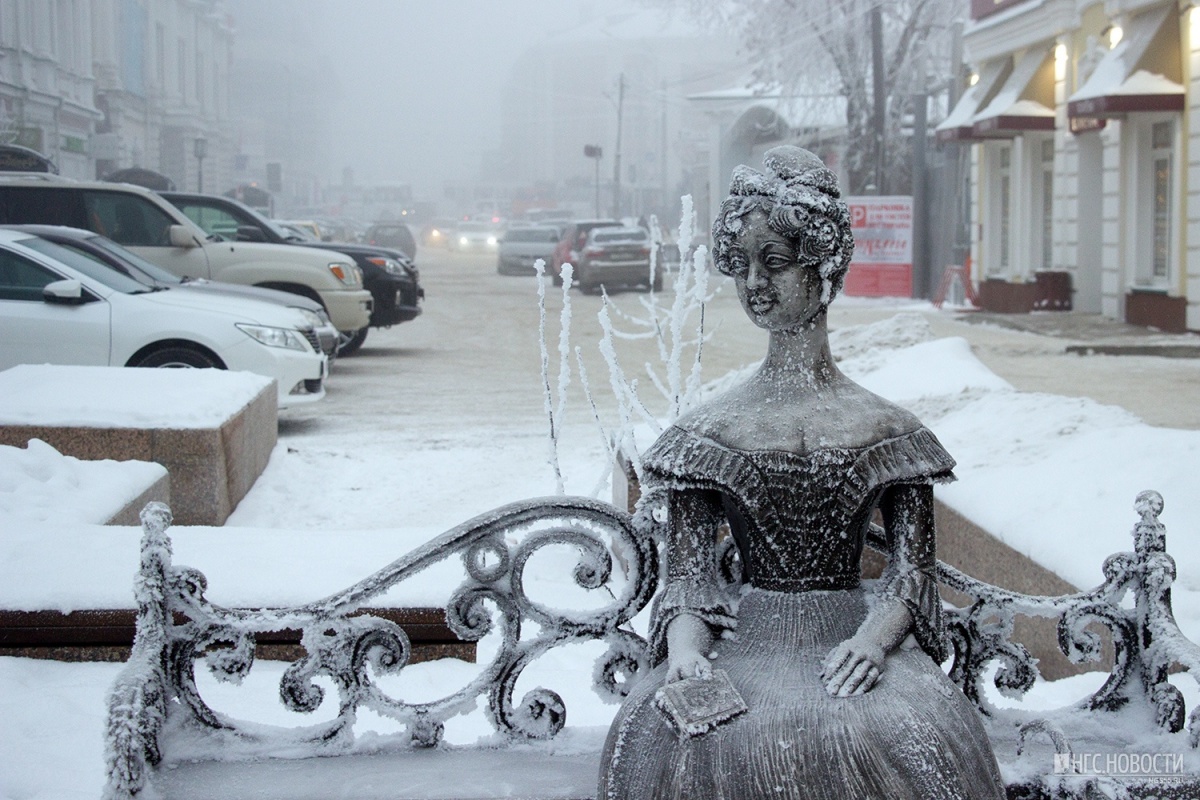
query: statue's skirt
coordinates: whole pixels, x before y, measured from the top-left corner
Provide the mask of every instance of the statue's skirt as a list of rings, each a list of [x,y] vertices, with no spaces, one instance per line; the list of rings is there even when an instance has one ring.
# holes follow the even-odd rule
[[[820,800],[934,800],[999,800],[1005,794],[996,763],[977,711],[922,649],[902,646],[889,656],[879,682],[866,694],[845,698],[831,698],[821,680],[822,662],[831,649],[855,633],[868,610],[863,590],[784,593],[749,588],[739,601],[737,632],[716,642],[713,666],[726,670],[750,711],[702,736],[680,738],[653,703],[655,691],[664,683],[666,664],[659,665],[635,686],[613,722],[603,753],[598,798],[675,798],[691,800],[754,800],[761,798]]]

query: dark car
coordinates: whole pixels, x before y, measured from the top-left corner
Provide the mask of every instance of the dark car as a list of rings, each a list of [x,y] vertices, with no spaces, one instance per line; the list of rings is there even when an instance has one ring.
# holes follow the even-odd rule
[[[377,222],[368,227],[363,237],[366,244],[398,249],[405,253],[410,258],[415,258],[416,250],[415,238],[407,224],[400,222]]]
[[[659,292],[662,287],[662,272],[658,271],[651,281],[650,268],[651,243],[649,234],[644,228],[603,226],[590,230],[574,264],[574,278],[584,293],[621,287],[642,286]]]
[[[563,264],[569,262],[576,266],[579,254],[586,242],[588,233],[595,228],[604,227],[622,227],[623,223],[614,219],[590,219],[571,222],[564,230],[554,251],[549,270],[555,286],[561,286],[563,281],[561,271]]]
[[[236,240],[301,245],[312,248],[335,250],[352,258],[362,271],[364,287],[371,292],[374,304],[369,323],[369,327],[387,327],[414,319],[422,313],[421,303],[425,294],[419,283],[419,272],[409,255],[398,249],[363,244],[307,241],[286,231],[254,210],[231,198],[212,195],[177,192],[159,193],[208,233],[216,233]],[[348,355],[356,351],[366,339],[368,327],[344,334],[339,354]]]
[[[339,335],[320,302],[298,294],[259,287],[190,278],[181,278],[150,262],[107,238],[88,230],[63,226],[43,225],[14,225],[3,227],[33,235],[84,255],[144,284],[182,287],[188,291],[248,298],[298,309],[309,318],[313,333],[311,344],[314,350],[332,359],[336,355]]]

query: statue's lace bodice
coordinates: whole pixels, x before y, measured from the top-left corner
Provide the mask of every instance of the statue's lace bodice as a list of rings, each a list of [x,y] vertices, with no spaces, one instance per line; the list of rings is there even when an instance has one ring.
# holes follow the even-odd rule
[[[929,430],[918,426],[909,432],[862,447],[816,448],[803,453],[769,450],[741,451],[678,425],[663,433],[643,459],[646,488],[671,503],[690,493],[705,497],[717,516],[728,520],[741,556],[744,581],[758,588],[785,592],[850,589],[859,585],[860,563],[866,530],[883,493],[892,487],[952,480],[953,460]],[[682,528],[674,518],[668,532],[668,580],[656,612],[655,630],[661,632],[670,618],[681,612],[695,613],[717,627],[734,627],[736,614],[715,580],[714,531]],[[936,586],[932,578],[933,550],[889,530],[889,568],[881,589],[903,601],[913,611],[917,636],[926,649],[940,650]]]

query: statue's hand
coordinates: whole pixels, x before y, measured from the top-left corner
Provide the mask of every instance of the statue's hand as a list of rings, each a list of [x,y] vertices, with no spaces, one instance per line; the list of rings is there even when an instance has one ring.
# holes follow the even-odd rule
[[[667,655],[668,668],[666,682],[670,683],[687,678],[696,677],[706,678],[711,677],[711,666],[709,660],[702,654],[708,651],[712,643],[712,636],[707,624],[693,614],[680,614],[669,623],[667,631],[668,650]]]
[[[830,695],[836,697],[846,697],[864,693],[872,688],[878,680],[883,666],[885,655],[883,648],[877,643],[860,633],[848,639],[833,649],[825,659],[822,676]]]
[[[671,683],[687,678],[697,677],[704,678],[711,678],[712,671],[710,661],[699,652],[693,649],[683,648],[683,652],[677,653],[673,652],[668,655],[668,666],[666,682]]]

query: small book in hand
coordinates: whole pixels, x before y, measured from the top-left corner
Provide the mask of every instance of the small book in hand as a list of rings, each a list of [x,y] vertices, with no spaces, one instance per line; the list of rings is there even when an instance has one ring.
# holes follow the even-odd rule
[[[720,725],[737,717],[748,710],[746,704],[724,670],[714,669],[708,678],[693,677],[666,684],[656,692],[655,704],[670,721],[681,736],[700,736]]]

